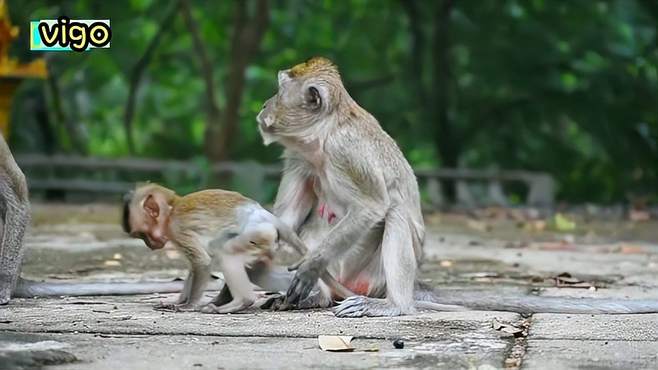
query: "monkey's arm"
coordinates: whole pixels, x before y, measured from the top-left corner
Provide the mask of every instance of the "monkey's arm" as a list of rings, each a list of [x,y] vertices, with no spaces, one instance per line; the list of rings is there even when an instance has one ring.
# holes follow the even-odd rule
[[[299,158],[295,154],[286,153],[286,158],[284,166],[284,174],[278,190],[277,195],[273,209],[273,213],[283,222],[288,225],[296,232],[311,211],[314,204],[317,199],[313,191],[313,186],[310,172],[305,161]]]
[[[279,220],[275,218],[275,224],[281,238],[293,247],[301,256],[305,256],[308,250],[304,243],[290,227]],[[334,278],[325,268],[320,276],[323,282],[328,285],[337,296],[341,299],[356,295],[354,293],[336,280]]]
[[[358,161],[340,165],[334,170],[341,174],[340,180],[344,182],[342,189],[349,189],[338,195],[349,207],[346,214],[341,219],[331,230],[320,245],[303,260],[291,269],[298,269],[296,274],[287,293],[289,303],[295,303],[306,298],[316,284],[318,279],[326,269],[330,261],[341,258],[361,237],[364,230],[369,230],[384,219],[390,202],[383,175],[369,164]]]

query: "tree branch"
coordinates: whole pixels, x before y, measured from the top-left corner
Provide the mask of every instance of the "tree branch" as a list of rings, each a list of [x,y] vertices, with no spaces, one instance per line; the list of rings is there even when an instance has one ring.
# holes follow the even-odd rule
[[[135,149],[132,123],[134,116],[136,100],[138,90],[141,79],[147,67],[150,63],[154,53],[164,35],[173,21],[180,3],[176,0],[171,5],[162,21],[158,30],[148,45],[144,53],[133,67],[131,75],[129,93],[124,114],[124,127],[129,153],[134,155]]]
[[[220,161],[226,159],[230,150],[230,145],[238,130],[239,113],[245,82],[245,72],[254,54],[258,51],[260,44],[269,24],[269,0],[258,0],[253,18],[247,15],[246,2],[242,1],[237,3],[234,32],[232,38],[230,54],[231,58],[227,87],[227,102],[222,129],[215,143],[215,160]]]
[[[214,72],[209,55],[206,49],[201,36],[198,25],[191,13],[191,8],[189,0],[181,0],[181,10],[183,18],[192,38],[194,50],[199,59],[201,72],[205,86],[207,123],[205,137],[206,142],[205,145],[206,155],[211,159],[214,157],[213,152],[215,147],[212,142],[207,142],[216,136],[220,129],[221,119],[221,111],[217,101],[217,95],[214,83]],[[240,1],[237,3],[244,3]]]
[[[410,67],[409,71],[417,93],[420,98],[421,103],[425,106],[429,106],[428,95],[422,83],[422,79],[424,68],[424,51],[425,37],[421,25],[422,19],[418,8],[418,4],[416,0],[401,0],[401,4],[407,14],[409,25],[409,29],[411,40],[411,54]]]
[[[48,71],[46,83],[47,88],[54,113],[56,125],[64,128],[69,140],[68,149],[72,149],[75,153],[83,154],[87,154],[86,140],[83,139],[78,126],[66,115],[60,89],[59,82],[57,78],[58,74],[53,69],[53,63],[50,62],[50,57],[47,58],[46,67]]]

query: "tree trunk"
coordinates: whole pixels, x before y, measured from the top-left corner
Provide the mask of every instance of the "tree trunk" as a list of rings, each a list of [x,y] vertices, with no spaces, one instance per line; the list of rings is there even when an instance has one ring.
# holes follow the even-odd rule
[[[253,56],[259,48],[261,41],[269,22],[269,5],[268,0],[259,0],[256,4],[255,15],[249,18],[247,6],[249,2],[241,1],[235,2],[236,10],[234,20],[234,29],[230,49],[230,65],[226,90],[226,106],[222,113],[217,103],[212,66],[207,52],[201,38],[197,25],[192,16],[188,0],[183,0],[183,16],[193,39],[194,48],[200,60],[202,74],[206,85],[207,115],[207,123],[204,144],[204,150],[208,159],[212,162],[221,162],[228,158],[232,144],[239,128],[239,115],[245,83],[245,72]]]
[[[69,117],[68,118],[65,112],[57,75],[53,70],[52,64],[47,62],[48,76],[46,82],[47,87],[54,114],[55,124],[59,129],[58,131],[65,133],[69,144],[64,146],[70,151],[83,155],[87,153],[86,139],[84,139],[79,126]]]
[[[267,0],[259,0],[256,6],[255,15],[249,19],[246,8],[247,4],[244,0],[237,3],[236,8],[234,32],[232,37],[230,54],[231,58],[226,94],[227,98],[223,121],[222,129],[216,137],[206,137],[212,141],[210,145],[214,148],[211,160],[218,162],[228,158],[233,140],[238,133],[240,117],[239,115],[246,78],[245,72],[254,54],[258,51],[263,36],[269,24],[269,5]]]
[[[132,69],[130,80],[129,94],[126,103],[126,107],[124,113],[124,129],[128,150],[131,155],[135,153],[135,148],[133,130],[133,122],[136,100],[140,82],[142,77],[152,58],[155,51],[166,31],[170,29],[170,26],[174,19],[181,2],[177,0],[170,5],[170,8],[163,19],[158,30],[148,45],[144,53]]]
[[[450,50],[451,46],[450,33],[450,18],[454,5],[454,0],[445,0],[437,3],[435,16],[433,42],[433,57],[434,61],[433,86],[435,92],[434,113],[434,120],[437,125],[434,137],[434,141],[443,167],[457,168],[460,151],[458,137],[449,113],[451,102],[450,98],[452,81],[451,75]],[[445,198],[451,200],[455,200],[455,183],[450,183],[443,187]]]

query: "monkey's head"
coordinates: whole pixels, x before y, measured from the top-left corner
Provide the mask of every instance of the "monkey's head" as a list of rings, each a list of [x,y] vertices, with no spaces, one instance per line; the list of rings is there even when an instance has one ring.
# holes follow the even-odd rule
[[[154,250],[163,248],[168,241],[167,232],[168,223],[171,207],[171,203],[176,194],[171,190],[156,184],[146,184],[144,185],[138,185],[136,189],[126,194],[123,199],[124,203],[122,224],[124,231],[134,238],[142,239],[149,248]]]
[[[278,93],[264,103],[263,108],[257,117],[260,132],[266,146],[282,138],[313,139],[323,128],[322,123],[333,116],[346,93],[336,66],[326,58],[314,57],[289,69],[278,72]]]

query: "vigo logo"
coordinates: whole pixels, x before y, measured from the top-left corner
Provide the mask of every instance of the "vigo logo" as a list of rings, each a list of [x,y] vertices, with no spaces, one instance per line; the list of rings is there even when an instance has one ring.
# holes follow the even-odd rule
[[[110,20],[72,20],[65,16],[62,16],[55,20],[51,19],[30,22],[30,50],[37,51],[75,51],[80,52],[88,50],[92,48],[109,48],[111,37]]]

